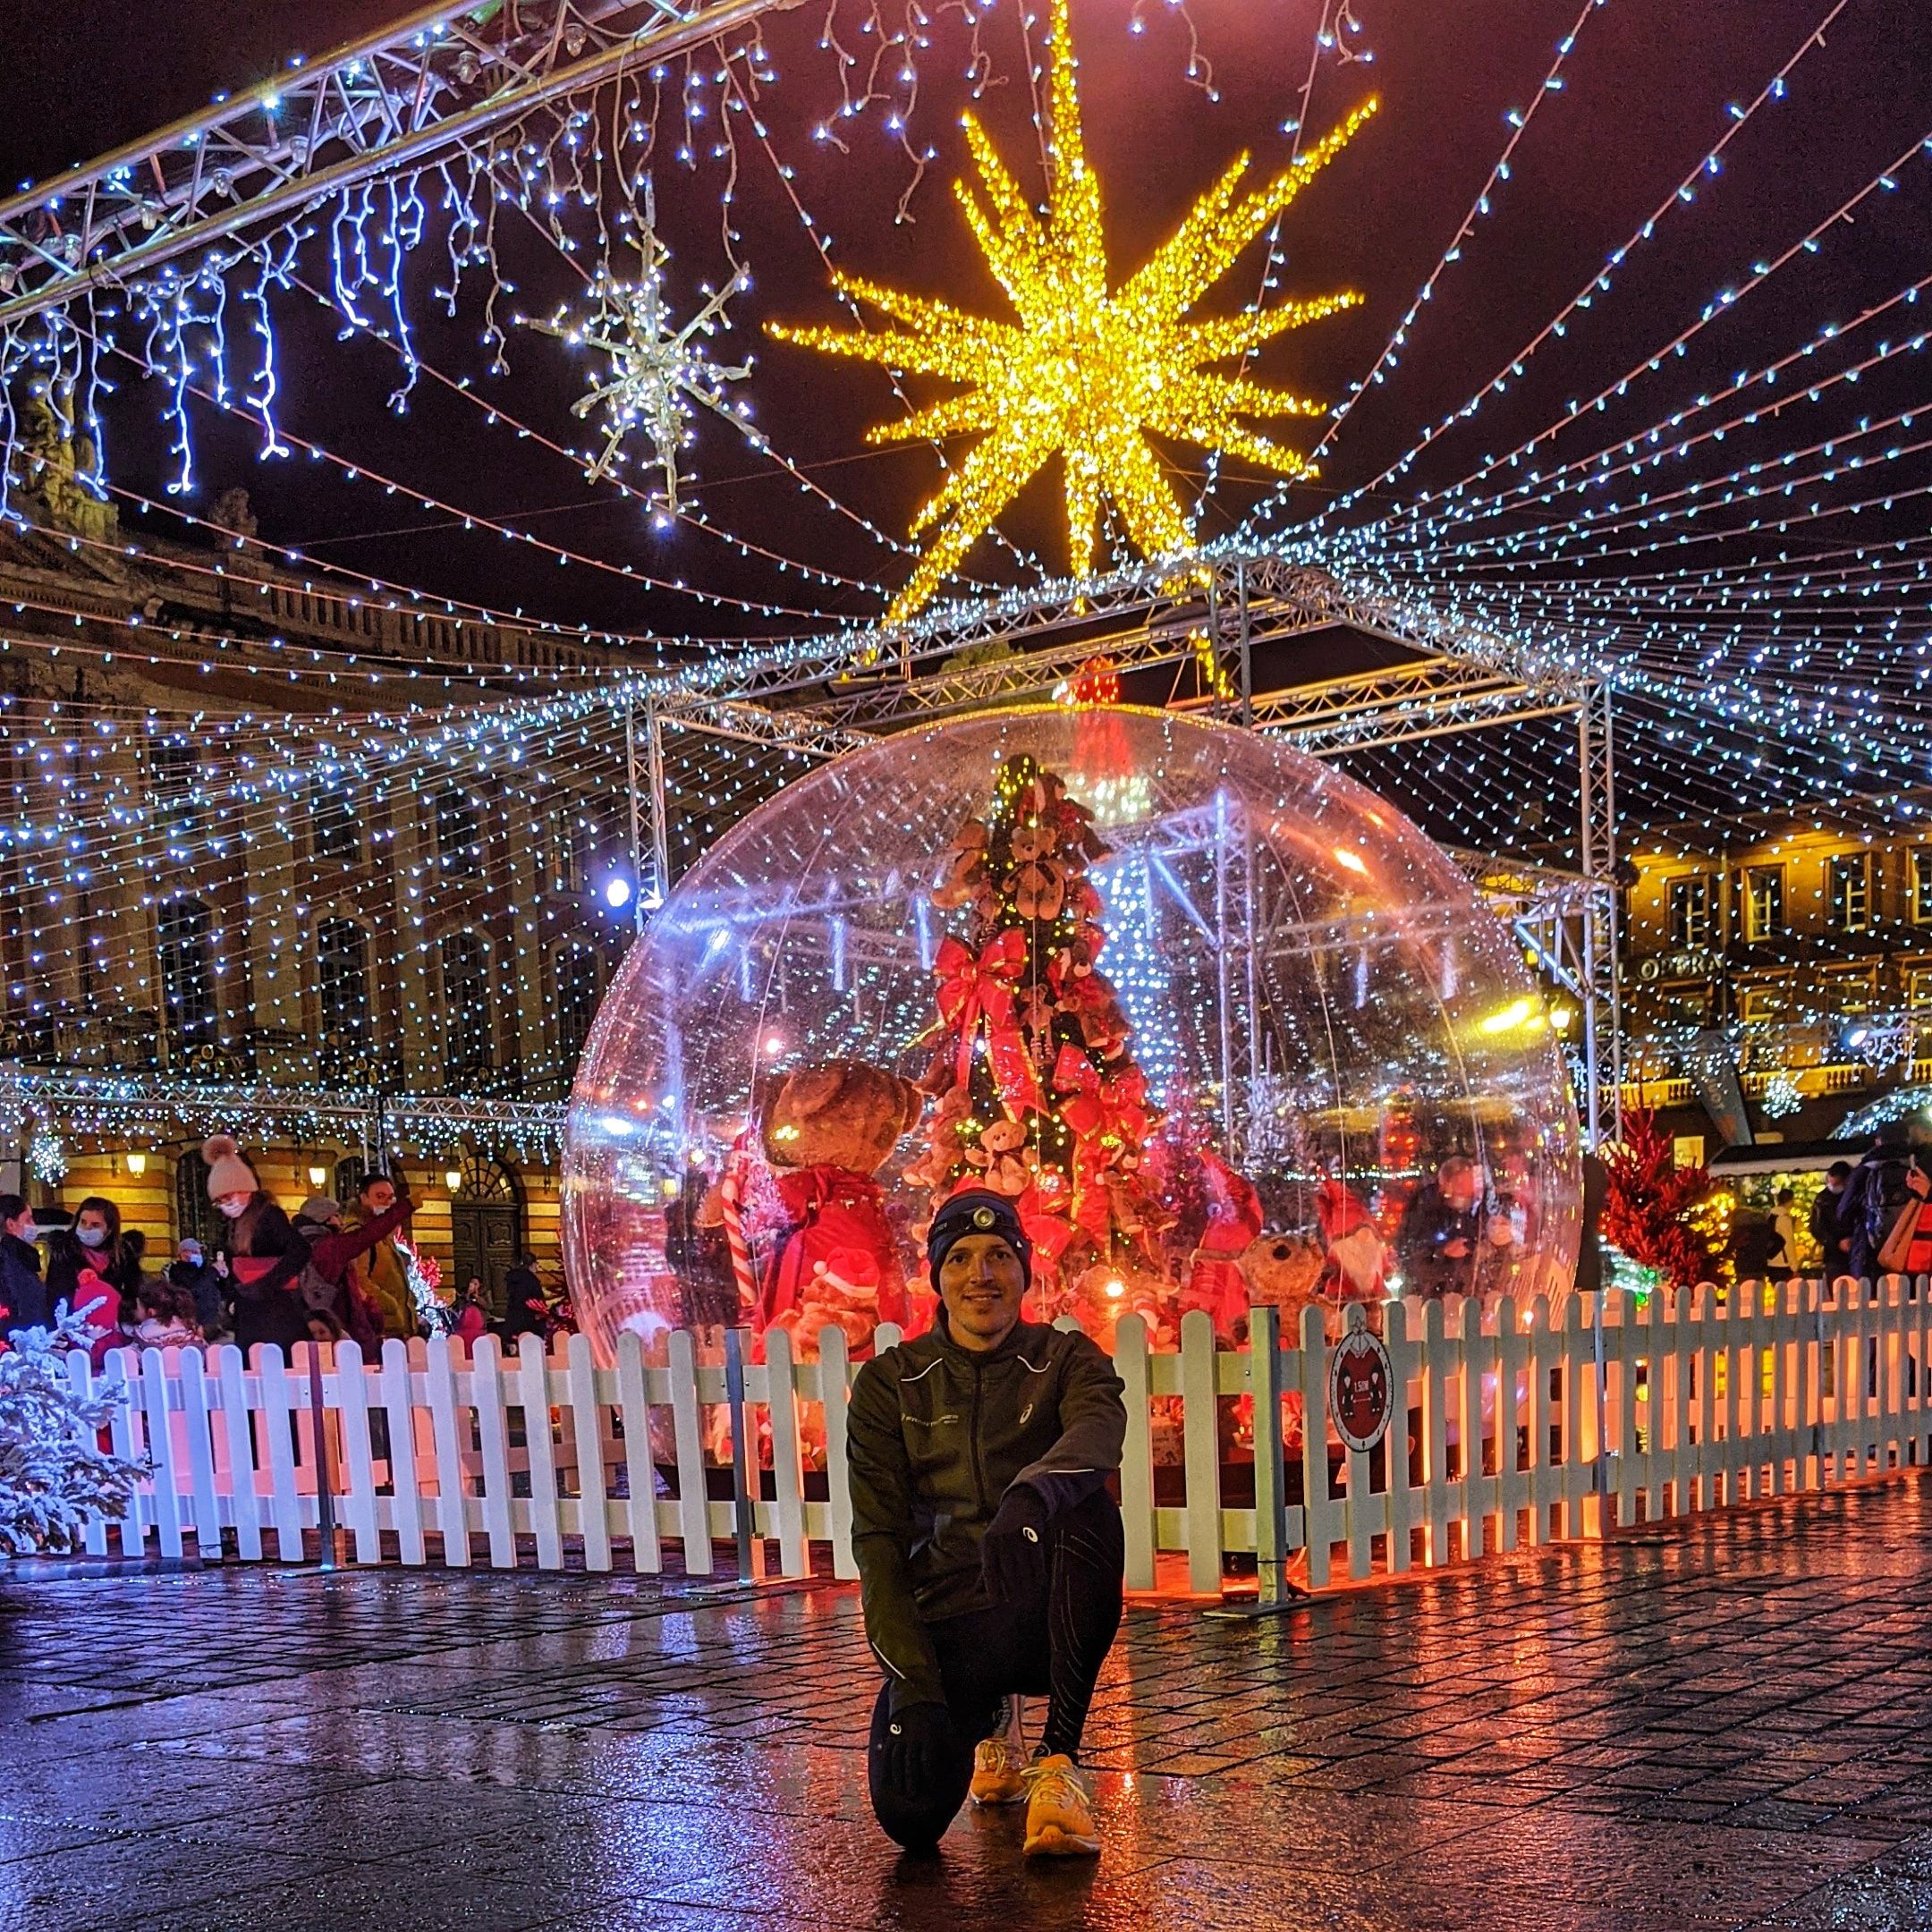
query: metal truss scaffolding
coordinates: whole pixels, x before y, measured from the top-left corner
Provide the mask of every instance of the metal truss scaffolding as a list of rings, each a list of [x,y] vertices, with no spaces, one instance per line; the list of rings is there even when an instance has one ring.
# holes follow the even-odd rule
[[[118,287],[209,242],[295,216],[350,187],[481,137],[546,105],[799,4],[784,0],[489,0],[466,8],[429,7],[86,165],[0,201],[0,328],[68,302],[93,286]]]
[[[565,1111],[563,1102],[508,1101],[464,1096],[355,1094],[323,1088],[199,1083],[160,1075],[34,1073],[10,1063],[0,1066],[0,1123],[16,1129],[34,1121],[58,1123],[82,1132],[145,1125],[165,1130],[168,1138],[233,1127],[312,1139],[330,1135],[360,1144],[366,1157],[378,1156],[401,1140],[428,1148],[451,1148],[466,1137],[487,1145],[547,1154],[561,1144]]]

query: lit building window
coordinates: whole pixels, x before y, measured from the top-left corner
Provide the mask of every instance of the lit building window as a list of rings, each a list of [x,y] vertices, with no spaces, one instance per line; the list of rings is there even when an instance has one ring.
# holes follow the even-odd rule
[[[1866,930],[1872,923],[1872,877],[1871,856],[1868,852],[1836,855],[1830,860],[1828,876],[1830,924],[1835,930],[1850,933]]]
[[[1911,918],[1915,923],[1932,923],[1932,845],[1914,847],[1911,853]]]
[[[1668,888],[1668,928],[1670,945],[1680,950],[1700,950],[1707,945],[1709,935],[1709,897],[1707,879],[1700,875],[1671,879]]]
[[[364,1060],[369,1042],[369,993],[366,933],[354,920],[328,917],[319,921],[316,932],[318,1011],[323,1041],[323,1067],[326,1078],[352,1076]]]
[[[199,900],[181,897],[161,906],[157,919],[158,961],[164,1016],[168,1038],[174,1046],[183,1049],[214,1041],[218,1026],[213,954],[212,921],[208,908]]]
[[[472,932],[447,934],[439,944],[444,1003],[443,1021],[447,1083],[453,1090],[461,1091],[491,1068],[491,1021],[487,950],[484,941]]]
[[[1760,865],[1746,868],[1742,875],[1741,897],[1746,940],[1756,942],[1772,937],[1784,931],[1784,868],[1780,865]]]
[[[596,956],[590,948],[572,944],[561,948],[555,956],[556,1028],[560,1055],[573,1065],[580,1055],[597,1008]]]

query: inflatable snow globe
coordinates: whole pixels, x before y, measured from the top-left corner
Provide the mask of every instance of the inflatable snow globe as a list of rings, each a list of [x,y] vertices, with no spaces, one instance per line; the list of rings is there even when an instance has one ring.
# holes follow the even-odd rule
[[[809,775],[748,816],[679,884],[628,958],[595,1023],[571,1102],[564,1159],[564,1258],[580,1321],[605,1358],[630,1328],[653,1351],[668,1329],[787,1328],[807,1357],[830,1326],[861,1356],[881,1322],[914,1331],[932,1318],[920,1236],[936,1205],[959,1186],[992,1187],[1015,1202],[1034,1249],[1034,1314],[1073,1317],[1105,1343],[1123,1313],[1142,1315],[1160,1346],[1196,1307],[1238,1343],[1253,1301],[1297,1309],[1436,1295],[1561,1294],[1574,1271],[1580,1206],[1577,1124],[1561,1053],[1521,950],[1456,864],[1398,811],[1339,771],[1254,733],[1159,711],[1047,706],[1004,709],[883,739]]]

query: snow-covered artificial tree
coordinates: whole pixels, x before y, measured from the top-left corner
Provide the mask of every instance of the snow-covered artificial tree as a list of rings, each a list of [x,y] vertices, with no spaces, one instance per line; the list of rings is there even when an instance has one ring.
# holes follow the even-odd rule
[[[69,1352],[86,1349],[93,1335],[86,1309],[72,1311],[63,1302],[51,1326],[18,1331],[0,1360],[0,1555],[69,1552],[78,1548],[89,1521],[122,1516],[142,1467],[99,1447],[99,1432],[114,1415],[117,1399],[103,1393],[82,1397],[68,1379]]]

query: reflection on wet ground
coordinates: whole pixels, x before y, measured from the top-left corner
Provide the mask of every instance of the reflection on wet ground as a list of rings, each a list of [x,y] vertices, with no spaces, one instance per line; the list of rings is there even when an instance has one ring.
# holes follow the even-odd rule
[[[1220,1622],[1174,1606],[1131,1610],[1089,1733],[1107,1846],[1097,1866],[1026,1866],[1014,1811],[962,1818],[935,1860],[902,1861],[869,1821],[859,1746],[875,1682],[851,1589],[825,1583],[749,1599],[615,1577],[238,1568],[103,1574],[0,1570],[0,1932],[225,1928],[724,1932],[725,1928],[1318,1928],[1340,1932],[1681,1932],[1688,1927],[1918,1928],[1932,1925],[1932,1485],[1912,1479],[1328,1598],[1274,1622]]]

